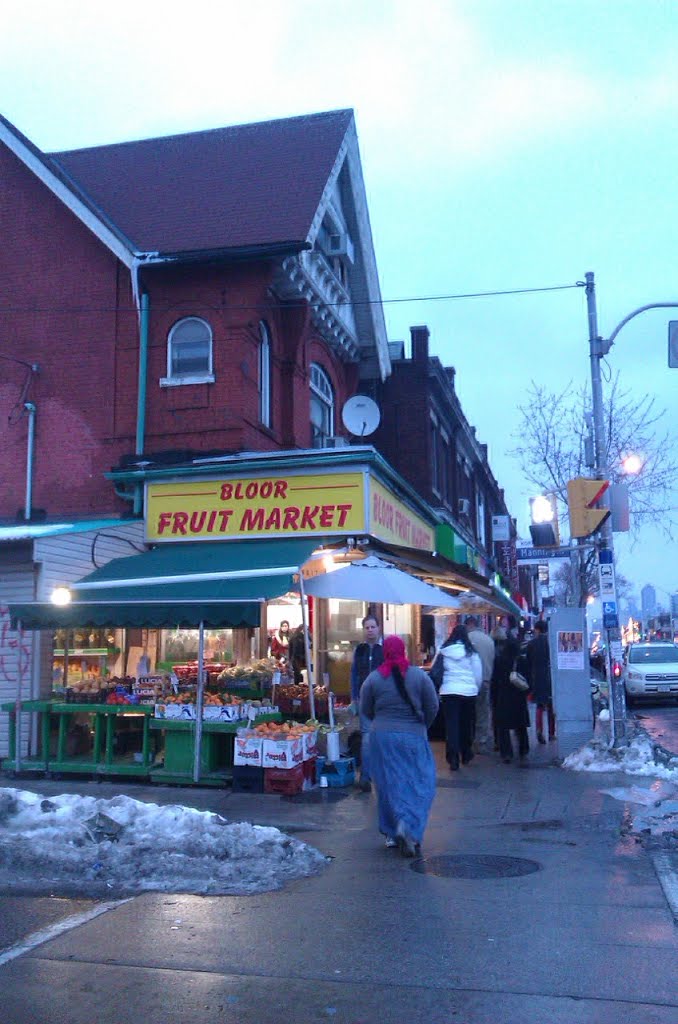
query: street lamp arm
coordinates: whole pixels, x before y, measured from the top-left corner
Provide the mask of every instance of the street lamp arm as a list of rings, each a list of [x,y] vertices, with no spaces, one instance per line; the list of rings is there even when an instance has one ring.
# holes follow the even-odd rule
[[[662,302],[646,304],[638,308],[633,311],[620,321],[606,340],[601,339],[601,350],[600,355],[607,355],[621,329],[632,319],[638,315],[650,309],[667,308],[678,308],[678,300],[671,302]]]

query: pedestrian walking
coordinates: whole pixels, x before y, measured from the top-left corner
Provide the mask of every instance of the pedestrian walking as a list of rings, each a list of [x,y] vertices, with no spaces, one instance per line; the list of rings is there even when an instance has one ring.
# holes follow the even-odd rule
[[[451,771],[457,771],[460,763],[467,764],[473,759],[473,728],[476,698],[482,683],[482,664],[479,656],[470,642],[466,626],[456,625],[440,649],[430,671],[441,679],[439,691],[445,724],[446,740],[446,758]]]
[[[359,709],[361,687],[368,675],[382,664],[384,659],[384,651],[379,639],[379,623],[374,615],[369,614],[361,620],[365,639],[356,646],[351,667],[350,682],[351,701],[355,708]],[[371,723],[361,715],[360,720],[361,739],[360,750],[360,774],[358,785],[363,792],[370,792],[371,788],[370,752],[369,745]]]
[[[548,624],[541,620],[534,623],[535,636],[528,644],[526,650],[526,659],[528,678],[536,708],[536,723],[537,739],[540,744],[546,744],[546,739],[544,733],[544,713],[546,712],[548,724],[548,739],[553,742],[556,738],[556,718],[553,706],[552,691],[552,683],[548,634]]]
[[[510,763],[514,755],[514,751],[511,731],[515,732],[518,743],[518,754],[521,760],[525,759],[529,751],[528,729],[530,722],[527,700],[527,691],[518,689],[509,679],[514,669],[522,670],[520,646],[515,638],[508,636],[504,627],[497,627],[494,634],[496,650],[493,672],[493,681],[496,697],[495,720],[499,753],[504,763]]]
[[[481,628],[479,620],[476,616],[468,616],[465,622],[468,632],[469,639],[479,656],[482,664],[482,682],[478,695],[475,700],[475,719],[474,744],[476,752],[489,753],[492,749],[492,729],[490,691],[495,655],[495,645],[491,637]]]
[[[370,765],[377,791],[379,831],[386,837],[386,847],[399,847],[403,856],[411,857],[418,855],[435,793],[436,771],[427,731],[438,710],[438,697],[429,676],[421,669],[411,665],[406,656],[403,642],[398,636],[387,636],[383,645],[384,662],[366,677],[360,692],[360,713],[370,724]]]

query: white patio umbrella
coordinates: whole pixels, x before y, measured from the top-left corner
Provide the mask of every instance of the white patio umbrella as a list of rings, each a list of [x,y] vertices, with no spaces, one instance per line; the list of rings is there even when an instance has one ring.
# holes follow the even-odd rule
[[[438,588],[430,585],[372,554],[359,561],[304,581],[304,588],[307,595],[322,598],[357,600],[374,603],[395,604],[412,604],[428,606],[438,606],[456,610],[459,606],[458,599]]]

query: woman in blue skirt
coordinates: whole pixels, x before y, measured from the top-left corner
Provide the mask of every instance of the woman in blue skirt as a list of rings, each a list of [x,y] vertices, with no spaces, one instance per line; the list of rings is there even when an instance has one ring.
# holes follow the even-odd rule
[[[384,663],[365,678],[360,693],[360,711],[370,722],[370,744],[371,772],[378,794],[379,829],[386,837],[386,847],[398,846],[403,856],[412,857],[419,854],[420,846],[435,793],[436,770],[427,732],[438,711],[438,698],[434,685],[424,671],[410,664],[406,656],[403,642],[398,636],[387,636],[384,641]]]

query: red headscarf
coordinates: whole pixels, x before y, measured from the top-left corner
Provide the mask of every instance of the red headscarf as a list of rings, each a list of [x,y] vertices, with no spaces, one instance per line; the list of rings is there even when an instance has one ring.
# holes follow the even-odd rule
[[[385,678],[391,673],[393,666],[397,666],[400,670],[401,674],[404,676],[410,663],[406,656],[404,644],[400,637],[393,635],[386,637],[383,644],[384,656],[384,662],[378,668],[379,673]]]

